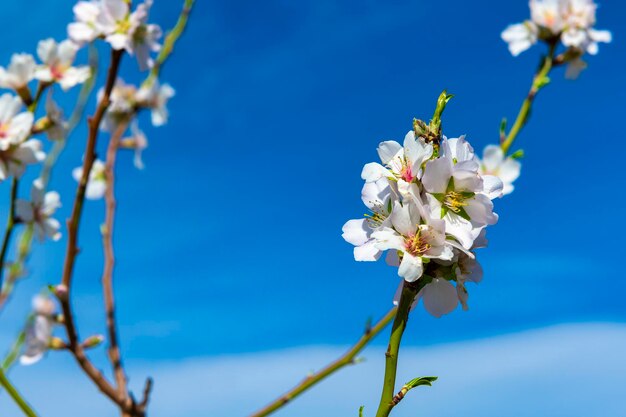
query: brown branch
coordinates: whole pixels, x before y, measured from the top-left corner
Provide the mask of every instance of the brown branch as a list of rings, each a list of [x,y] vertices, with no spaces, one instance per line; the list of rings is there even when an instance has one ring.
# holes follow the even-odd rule
[[[105,223],[102,229],[102,235],[104,254],[104,267],[102,281],[106,315],[106,323],[109,341],[108,352],[116,382],[118,393],[125,396],[127,392],[127,380],[122,363],[119,345],[115,315],[115,306],[113,286],[113,272],[115,262],[113,240],[114,219],[116,206],[115,193],[115,163],[120,140],[127,128],[129,121],[123,121],[117,126],[110,139],[106,155],[105,172],[106,185],[105,198],[106,208]]]
[[[98,105],[95,113],[88,121],[89,127],[87,143],[84,158],[81,178],[78,185],[71,215],[67,222],[68,232],[68,240],[61,284],[57,289],[57,294],[64,316],[64,325],[68,339],[68,349],[88,377],[92,380],[99,390],[125,411],[132,408],[131,401],[125,393],[121,395],[118,391],[93,364],[86,355],[83,347],[79,341],[78,333],[75,324],[71,304],[71,287],[76,257],[79,251],[78,246],[78,233],[87,184],[92,167],[96,157],[95,150],[101,122],[109,105],[111,92],[114,86],[123,52],[112,50],[111,59],[103,95]]]

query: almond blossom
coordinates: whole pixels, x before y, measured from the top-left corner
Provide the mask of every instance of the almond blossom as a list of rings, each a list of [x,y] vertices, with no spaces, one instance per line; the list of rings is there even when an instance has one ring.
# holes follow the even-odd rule
[[[97,158],[93,163],[90,173],[86,188],[85,195],[86,199],[95,200],[100,199],[104,196],[106,189],[105,163]],[[72,176],[76,181],[80,182],[83,172],[82,166],[75,168],[72,172]]]
[[[34,79],[36,64],[32,55],[23,53],[19,54],[13,54],[8,68],[0,67],[0,87],[16,90],[16,91],[21,90],[26,87],[29,82]]]
[[[445,139],[442,144],[443,152],[442,156],[427,163],[422,181],[426,195],[426,202],[429,206],[433,216],[438,216],[446,222],[446,233],[455,237],[465,249],[469,249],[483,226],[496,224],[498,217],[493,211],[493,205],[490,196],[498,195],[502,188],[501,182],[490,180],[489,197],[485,192],[485,182],[478,172],[479,165],[473,158],[473,153],[462,152],[467,159],[457,160],[454,149],[460,146],[464,148],[463,142],[451,142]]]
[[[568,78],[575,78],[585,66],[581,58],[585,53],[592,55],[598,54],[598,43],[610,43],[613,39],[610,31],[593,29],[596,23],[596,12],[597,6],[593,0],[531,0],[529,4],[532,19],[522,23],[509,25],[502,33],[501,38],[508,43],[510,52],[515,56],[529,48],[539,40],[552,44],[558,40],[567,48],[569,52],[565,55],[568,65]]]
[[[362,191],[362,200],[372,213],[363,219],[348,221],[343,227],[343,238],[354,246],[354,258],[358,261],[376,261],[387,250],[386,263],[398,268],[398,275],[419,289],[414,304],[422,300],[427,311],[437,318],[452,311],[461,303],[467,309],[467,295],[466,282],[479,282],[483,273],[475,258],[474,249],[486,246],[485,228],[497,222],[498,216],[494,213],[492,200],[503,195],[503,181],[496,175],[508,174],[509,162],[502,170],[489,152],[488,164],[494,169],[486,171],[481,168],[482,163],[464,136],[448,139],[440,131],[440,118],[428,124],[418,120],[413,123],[422,129],[408,132],[403,145],[393,141],[382,142],[377,149],[382,163],[369,163],[364,166],[361,177],[366,181]],[[445,91],[440,97],[435,115],[440,115],[450,96]]]
[[[150,109],[151,111],[151,119],[153,126],[158,127],[166,124],[169,116],[169,113],[167,107],[167,103],[175,94],[175,89],[168,84],[162,84],[156,79],[151,82],[143,85],[142,85],[136,96],[136,101],[139,106]]]
[[[391,227],[386,226],[372,233],[376,248],[382,251],[387,250],[396,250],[401,255],[401,259],[398,274],[409,282],[415,281],[422,276],[424,269],[424,263],[433,258],[448,260],[452,259],[453,253],[451,247],[446,243],[445,224],[442,220],[424,218],[424,211],[419,207],[408,200],[403,204],[396,202],[390,215]]]
[[[31,201],[27,201],[20,199],[15,202],[16,217],[25,223],[33,224],[35,232],[40,241],[44,241],[46,237],[55,241],[60,239],[61,235],[59,231],[61,225],[58,220],[51,217],[61,205],[59,193],[53,191],[49,192],[44,192],[43,183],[39,180],[34,180],[31,190]]]
[[[55,304],[50,298],[42,295],[39,295],[34,298],[32,303],[33,313],[33,317],[28,323],[26,329],[25,346],[24,351],[20,357],[20,363],[23,365],[31,365],[41,360],[48,349],[52,338],[53,329],[55,322],[54,318]]]
[[[391,224],[389,217],[393,203],[392,192],[392,187],[387,178],[381,178],[375,182],[364,183],[361,196],[362,200],[371,212],[365,219],[350,220],[344,224],[342,237],[348,242],[355,245],[354,252],[354,258],[358,261],[375,261],[379,259],[382,251],[376,247],[376,240],[371,237],[372,233]]]
[[[395,178],[409,183],[420,177],[422,164],[429,159],[430,159],[433,153],[433,146],[427,143],[421,138],[416,138],[414,131],[409,131],[405,137],[403,145],[393,141],[387,141],[380,143],[377,151],[383,165],[376,163],[370,163],[365,165],[362,172],[362,178],[367,182],[376,181],[383,177]]]
[[[68,36],[71,40],[80,45],[91,42],[103,34],[98,22],[98,18],[101,12],[101,5],[99,1],[79,1],[73,8],[74,15],[76,21],[68,25]]]
[[[140,4],[137,8],[139,24],[133,33],[131,38],[132,50],[136,57],[141,71],[145,71],[153,66],[153,60],[150,55],[151,52],[160,52],[161,46],[158,41],[162,35],[162,30],[157,24],[147,24],[148,11],[152,4],[152,0]],[[143,9],[140,13],[140,9]]]
[[[63,112],[53,99],[51,94],[48,94],[45,105],[46,113],[46,123],[47,125],[45,129],[49,139],[52,140],[62,140],[66,138],[68,133],[68,122],[64,118]]]
[[[120,141],[120,147],[126,149],[131,149],[135,151],[133,163],[137,169],[144,169],[144,164],[142,160],[142,152],[148,147],[148,143],[147,138],[144,133],[140,128],[136,120],[135,119],[131,125],[131,136],[124,138]]]
[[[9,93],[5,93],[0,98],[0,150],[4,151],[8,150],[11,146],[18,145],[24,141],[29,135],[33,124],[34,118],[33,114],[29,112],[19,112],[22,108],[23,104],[20,98],[12,95]]]
[[[66,40],[59,43],[52,39],[47,39],[39,42],[37,49],[37,53],[43,64],[38,67],[35,73],[35,78],[43,82],[50,83],[57,82],[64,91],[84,82],[89,78],[91,71],[88,66],[72,67],[78,47],[78,46],[70,40]]]
[[[513,182],[519,177],[521,169],[521,163],[517,160],[510,156],[505,157],[504,153],[500,146],[494,145],[487,145],[483,151],[483,157],[480,166],[481,175],[492,175],[497,177],[502,181],[503,185],[502,194],[507,195],[514,191]]]
[[[36,139],[31,139],[17,145],[13,145],[5,150],[0,150],[0,181],[6,180],[10,176],[21,177],[24,172],[27,165],[29,165],[41,162],[45,159],[46,155],[42,150],[42,143]]]

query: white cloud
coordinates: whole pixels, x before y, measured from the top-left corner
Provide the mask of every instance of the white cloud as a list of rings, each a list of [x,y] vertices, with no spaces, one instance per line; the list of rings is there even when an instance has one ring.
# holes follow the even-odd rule
[[[600,415],[604,417],[623,417],[626,404],[623,390],[626,385],[626,324],[569,324],[480,340],[404,349],[400,359],[399,383],[420,375],[437,375],[441,379],[431,388],[420,388],[410,393],[394,412],[395,417],[432,416],[441,417],[467,415],[485,417],[515,416],[584,417]],[[136,364],[131,364],[132,385],[138,390],[147,371],[155,377],[156,382],[150,417],[216,416],[245,416],[304,377],[308,371],[319,367],[343,353],[344,347],[306,347],[281,351]],[[115,412],[82,377],[71,362],[53,356],[39,366],[15,370],[14,378],[43,416],[117,416]],[[366,362],[346,369],[304,395],[275,415],[285,417],[356,416],[359,404],[366,405],[365,416],[373,416],[379,395],[384,347],[373,347],[365,351]],[[0,397],[0,408],[3,417],[20,416],[4,392]]]

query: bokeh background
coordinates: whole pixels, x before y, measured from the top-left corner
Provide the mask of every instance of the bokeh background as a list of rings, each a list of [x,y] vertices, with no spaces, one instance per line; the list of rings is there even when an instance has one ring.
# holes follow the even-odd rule
[[[398,281],[395,270],[383,264],[354,263],[351,246],[341,239],[342,223],[365,213],[360,200],[362,164],[375,160],[379,141],[404,138],[413,117],[430,118],[438,94],[445,88],[455,95],[444,114],[444,131],[451,138],[465,133],[477,150],[497,141],[500,118],[515,116],[544,48],[540,45],[514,59],[498,36],[507,25],[529,17],[527,1],[366,1],[197,1],[189,27],[161,78],[176,87],[169,124],[156,130],[141,120],[150,141],[143,172],[132,167],[132,154],[122,156],[118,169],[118,215],[116,225],[116,285],[122,348],[134,388],[139,391],[146,374],[157,378],[150,416],[245,416],[341,352],[361,334],[368,317],[379,318],[389,309]],[[486,273],[482,284],[470,288],[470,308],[436,320],[417,308],[406,332],[399,382],[430,373],[441,377],[433,388],[416,390],[393,412],[396,416],[569,416],[624,417],[626,408],[623,390],[626,383],[626,283],[623,278],[624,238],[624,123],[626,91],[625,3],[605,0],[598,10],[598,28],[613,31],[614,43],[605,45],[576,82],[565,80],[562,68],[553,72],[551,85],[539,94],[530,122],[515,145],[525,151],[522,175],[513,194],[495,203],[501,221],[489,230],[490,247],[479,254]],[[33,367],[15,367],[10,376],[43,416],[113,416],[117,414],[80,373],[68,354],[54,353]],[[365,405],[366,416],[374,413],[382,376],[386,332],[363,354],[368,360],[334,377],[276,415],[283,416],[357,415],[358,406]],[[64,39],[73,1],[3,2],[0,63],[7,64],[13,52],[34,52],[39,38]],[[103,201],[88,202],[80,235],[81,251],[75,276],[75,304],[82,336],[105,332],[99,280],[103,263],[99,227],[103,220]],[[0,352],[8,348],[30,308],[30,298],[44,286],[59,281],[66,241],[36,246],[30,265],[31,275],[19,285],[12,302],[0,318]],[[51,181],[65,203],[57,218],[68,217],[75,185],[70,170],[80,163],[85,137],[84,125],[76,131]],[[156,0],[150,19],[165,28],[173,26],[182,1]],[[0,393],[0,416],[20,415],[5,393]],[[127,81],[140,80],[134,60],[125,58],[122,73]],[[5,218],[7,198],[2,198],[0,218]],[[73,98],[56,95],[60,102],[69,106]],[[9,196],[9,184],[2,183],[0,195]],[[93,357],[107,367],[100,350]]]

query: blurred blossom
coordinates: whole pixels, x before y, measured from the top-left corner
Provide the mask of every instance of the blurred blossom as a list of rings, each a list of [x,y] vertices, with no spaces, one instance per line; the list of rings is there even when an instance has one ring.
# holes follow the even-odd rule
[[[60,197],[58,193],[53,191],[49,192],[44,192],[43,183],[39,179],[34,181],[31,190],[31,201],[26,201],[19,198],[15,204],[16,217],[25,223],[33,224],[36,235],[41,242],[47,237],[55,241],[60,239],[61,235],[59,231],[61,225],[58,220],[51,217],[59,207],[61,207]]]
[[[515,56],[529,48],[539,40],[552,44],[559,41],[567,48],[567,52],[564,56],[568,66],[568,78],[575,78],[586,65],[581,58],[584,54],[594,55],[598,53],[598,43],[608,43],[612,41],[611,32],[604,30],[595,30],[597,5],[591,0],[531,0],[529,4],[531,15],[531,19],[522,23],[510,25],[502,33],[502,39],[507,42],[511,53]]]
[[[39,80],[43,82],[51,83],[55,82],[59,84],[63,90],[67,90],[76,85],[84,82],[89,78],[91,70],[88,66],[72,67],[78,47],[69,39],[57,44],[55,40],[51,39],[47,39],[39,42],[37,49],[37,53],[43,64],[38,67],[35,73],[35,77]]]
[[[135,151],[134,160],[134,164],[136,168],[140,169],[144,169],[144,164],[142,160],[142,151],[148,147],[148,142],[146,137],[143,131],[141,131],[136,120],[135,119],[131,125],[131,136],[124,138],[120,141],[120,147],[127,149],[132,149]]]
[[[503,151],[500,146],[494,145],[487,145],[483,152],[483,157],[480,166],[482,175],[492,175],[497,177],[502,181],[503,185],[502,195],[507,195],[514,191],[513,182],[519,177],[521,169],[521,163],[510,156],[505,157]]]
[[[86,188],[85,197],[91,200],[101,199],[104,195],[106,190],[106,186],[105,163],[96,158],[92,166]],[[78,182],[82,179],[83,170],[82,166],[74,169],[72,173],[73,178]]]
[[[13,54],[8,68],[0,67],[0,87],[16,90],[23,89],[34,78],[36,65],[35,61],[32,55],[23,53],[19,54]]]
[[[143,84],[137,93],[136,100],[139,105],[151,110],[151,120],[153,125],[157,127],[166,124],[169,116],[169,113],[167,107],[167,103],[175,94],[175,90],[168,84],[160,84],[158,80],[155,80],[147,86]]]
[[[18,145],[13,145],[6,150],[0,150],[0,181],[6,180],[10,176],[20,177],[24,172],[27,165],[38,163],[43,161],[46,156],[42,149],[42,143],[36,139],[30,139]]]
[[[0,150],[6,151],[12,146],[21,144],[30,134],[34,119],[33,114],[27,111],[21,112],[23,104],[20,98],[13,96],[9,93],[5,93],[0,98]]]
[[[54,316],[55,306],[53,301],[48,296],[38,295],[33,300],[33,317],[28,323],[25,331],[26,335],[24,351],[20,357],[20,363],[23,365],[31,365],[41,360],[48,349],[52,336],[54,324]]]

